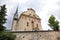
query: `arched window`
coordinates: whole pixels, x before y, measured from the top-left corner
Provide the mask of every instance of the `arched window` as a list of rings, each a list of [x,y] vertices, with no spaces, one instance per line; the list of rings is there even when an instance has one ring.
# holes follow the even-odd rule
[[[28,28],[29,24],[27,21],[27,26]]]
[[[23,38],[25,38],[24,35]]]
[[[31,24],[32,22],[32,27],[34,27],[34,22],[32,20]]]
[[[38,27],[38,24],[35,26]]]

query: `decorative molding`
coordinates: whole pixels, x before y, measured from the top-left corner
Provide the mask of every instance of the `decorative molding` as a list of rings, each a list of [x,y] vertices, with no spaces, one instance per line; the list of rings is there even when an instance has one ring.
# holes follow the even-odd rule
[[[42,20],[39,18],[33,17],[25,14],[21,14],[18,20],[20,19],[22,15],[28,17],[33,18],[38,20]]]
[[[60,31],[56,31],[50,30],[51,31],[46,30],[48,31],[44,30],[46,31],[11,31],[11,33],[29,33],[40,32],[58,32]]]

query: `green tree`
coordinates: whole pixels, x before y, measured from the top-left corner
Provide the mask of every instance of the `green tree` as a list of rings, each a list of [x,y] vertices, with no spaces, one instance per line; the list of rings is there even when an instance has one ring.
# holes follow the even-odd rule
[[[15,40],[15,38],[16,36],[10,32],[4,31],[3,30],[0,34],[0,40]]]
[[[50,23],[48,24],[54,31],[58,31],[59,29],[59,22],[57,21],[53,15],[52,14],[48,21]]]
[[[10,32],[6,31],[5,28],[6,30],[5,26],[3,26],[6,22],[7,19],[5,18],[6,14],[6,9],[4,4],[2,7],[1,5],[0,14],[0,40],[14,40],[15,39],[15,35]]]
[[[5,19],[6,13],[6,9],[4,4],[2,7],[1,5],[0,14],[0,31],[4,30],[6,28],[2,25],[6,23],[6,17]]]

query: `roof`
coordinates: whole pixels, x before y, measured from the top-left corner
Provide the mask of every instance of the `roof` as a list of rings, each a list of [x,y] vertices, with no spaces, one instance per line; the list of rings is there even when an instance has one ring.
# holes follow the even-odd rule
[[[18,17],[18,6],[14,15],[14,19],[16,19],[17,21]]]
[[[40,17],[36,14],[34,9],[30,8],[28,8],[27,11],[22,12],[23,15],[26,15],[34,17],[40,19]]]

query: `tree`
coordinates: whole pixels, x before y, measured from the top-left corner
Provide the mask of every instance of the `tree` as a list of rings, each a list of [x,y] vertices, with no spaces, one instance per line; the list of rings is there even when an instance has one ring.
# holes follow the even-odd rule
[[[59,23],[56,19],[55,21],[55,18],[52,14],[48,21],[50,23],[48,24],[54,31],[58,31],[59,29]]]
[[[3,26],[6,22],[7,19],[5,18],[6,14],[6,9],[4,4],[2,7],[1,5],[0,14],[0,40],[14,40],[15,39],[15,35],[10,32],[8,32],[5,30],[5,26]]]
[[[0,14],[0,31],[4,30],[6,28],[2,25],[6,23],[6,17],[5,19],[6,13],[6,9],[4,4],[2,7],[1,5]]]
[[[0,40],[15,40],[16,35],[15,37],[15,35],[11,33],[6,31],[2,31],[0,34]]]

